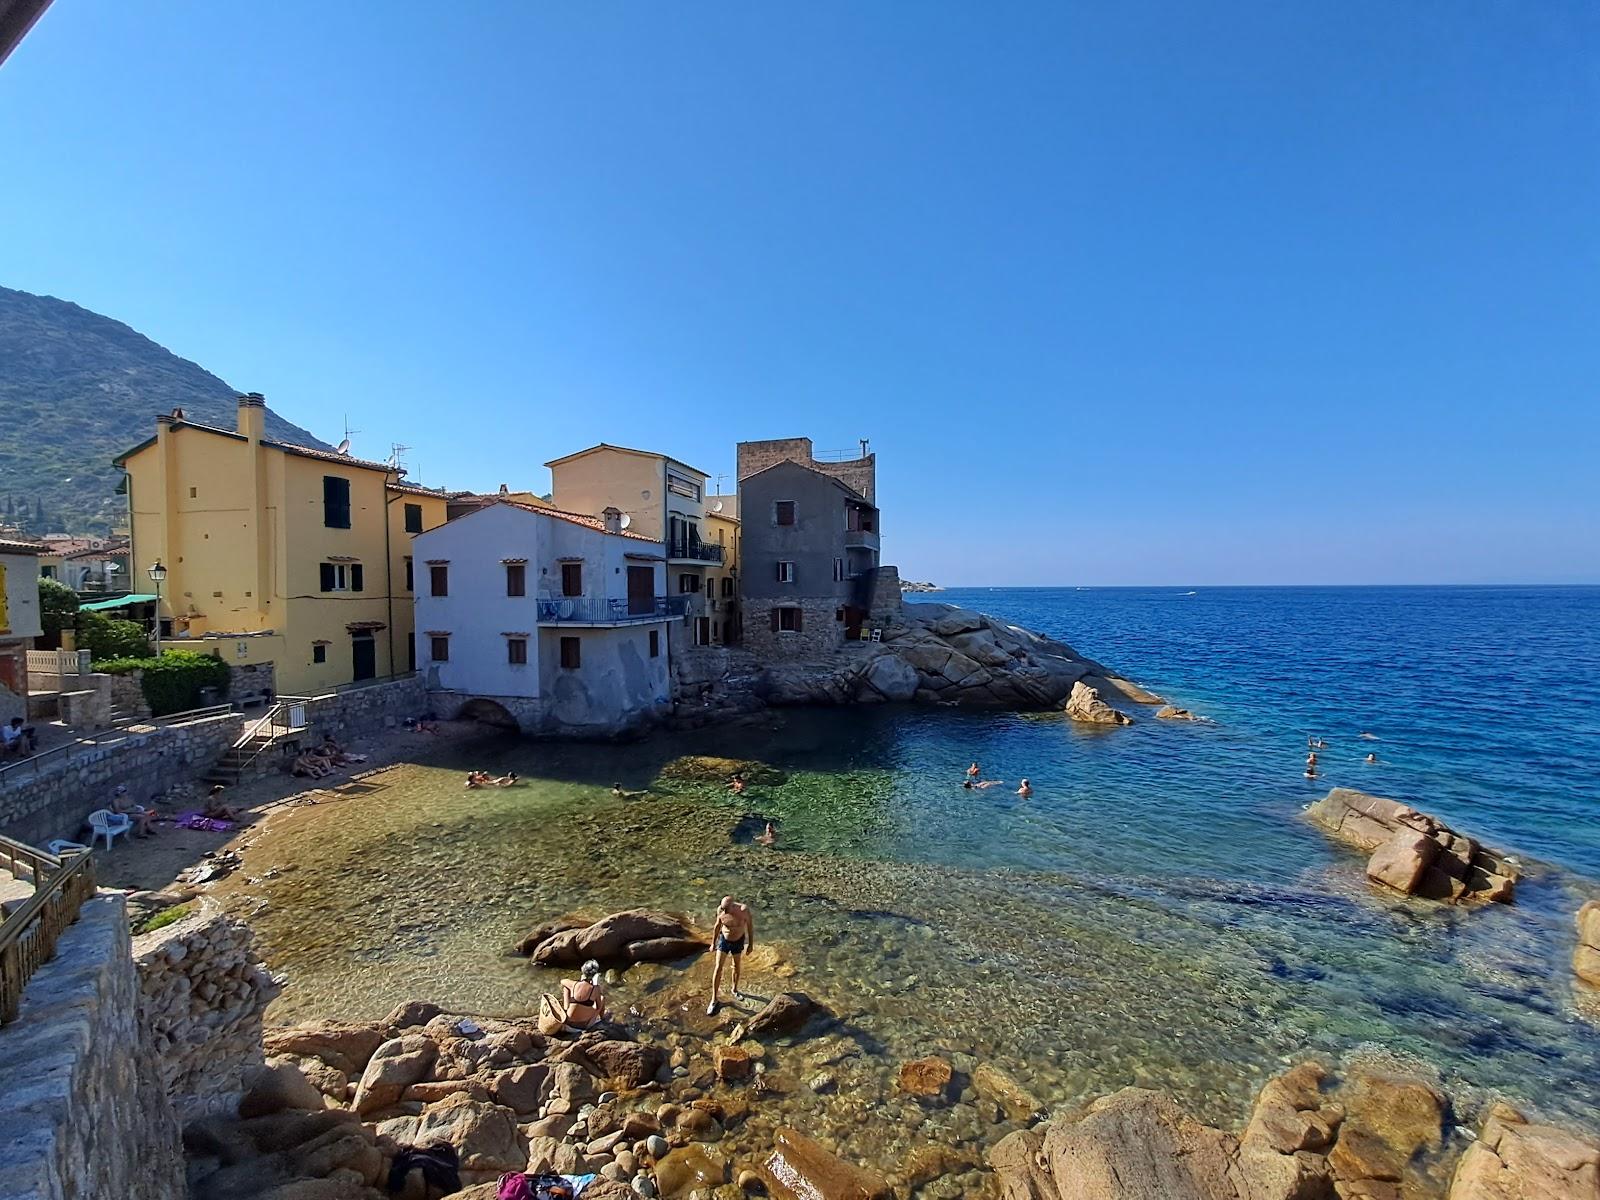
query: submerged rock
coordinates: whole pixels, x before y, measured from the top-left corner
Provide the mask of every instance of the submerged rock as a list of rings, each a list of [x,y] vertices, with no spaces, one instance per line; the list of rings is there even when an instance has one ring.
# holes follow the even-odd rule
[[[1333,837],[1370,854],[1367,877],[1403,893],[1437,900],[1480,899],[1510,903],[1519,870],[1504,856],[1453,830],[1442,822],[1399,801],[1338,787],[1306,810],[1307,819]]]
[[[888,1200],[894,1194],[887,1181],[874,1171],[846,1162],[819,1143],[791,1128],[776,1130],[773,1152],[761,1167],[761,1175],[771,1195],[778,1200]]]
[[[804,993],[786,992],[773,997],[763,1009],[750,1019],[745,1032],[754,1037],[775,1036],[797,1032],[809,1022],[812,1017],[827,1012],[823,1007]]]
[[[1207,719],[1189,710],[1168,704],[1159,708],[1154,715],[1159,719],[1188,721],[1195,722],[1203,722]]]
[[[519,943],[536,964],[544,966],[576,966],[591,958],[603,964],[627,964],[650,961],[672,961],[705,950],[708,943],[697,935],[686,919],[672,914],[637,909],[612,914],[588,925],[576,926],[569,924],[535,940],[542,931],[562,925],[560,921],[546,923]]]

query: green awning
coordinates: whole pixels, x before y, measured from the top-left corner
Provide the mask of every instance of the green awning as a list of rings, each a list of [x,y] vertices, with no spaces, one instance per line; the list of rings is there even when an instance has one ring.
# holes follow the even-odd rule
[[[131,594],[121,597],[80,604],[79,611],[96,611],[116,609],[138,603],[151,602],[157,600],[157,596],[153,594]]]

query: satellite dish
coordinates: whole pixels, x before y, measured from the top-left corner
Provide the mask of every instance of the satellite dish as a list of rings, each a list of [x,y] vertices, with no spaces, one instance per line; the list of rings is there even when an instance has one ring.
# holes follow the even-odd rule
[[[108,562],[105,568],[108,573],[115,573],[122,570],[120,564],[113,562]]]
[[[336,448],[336,453],[343,455],[348,455],[350,446],[350,440],[346,438],[340,442]]]
[[[621,514],[620,523],[620,528],[625,529],[629,528],[632,519],[631,514],[627,513]]]
[[[573,600],[569,598],[562,600],[558,606],[558,613],[561,618],[568,619],[574,615],[575,609],[575,604]]]
[[[712,506],[711,511],[714,513],[719,513],[723,511],[724,503],[722,500],[717,500]]]

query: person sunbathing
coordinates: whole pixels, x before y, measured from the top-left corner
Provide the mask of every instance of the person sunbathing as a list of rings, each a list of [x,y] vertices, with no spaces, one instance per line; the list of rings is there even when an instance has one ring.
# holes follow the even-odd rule
[[[465,785],[468,789],[473,789],[491,786],[494,781],[485,771],[476,770],[468,774]]]
[[[579,971],[579,980],[563,980],[560,986],[560,998],[545,993],[541,997],[538,1023],[541,1033],[550,1036],[566,1031],[580,1031],[589,1029],[606,1018],[606,996],[599,983],[600,965],[592,959],[585,962]]]
[[[224,785],[218,784],[211,788],[203,809],[203,816],[212,819],[234,821],[238,820],[238,810],[223,803],[222,796],[225,790]]]
[[[331,769],[324,760],[308,751],[301,754],[294,761],[292,767],[292,773],[297,776],[319,779],[331,774]]]
[[[494,786],[499,787],[508,787],[515,786],[519,781],[518,776],[514,773],[508,773],[506,776],[492,778],[488,781]]]

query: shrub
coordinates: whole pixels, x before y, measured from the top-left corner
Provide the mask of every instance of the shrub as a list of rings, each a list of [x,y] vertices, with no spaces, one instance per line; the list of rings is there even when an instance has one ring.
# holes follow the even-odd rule
[[[39,595],[42,628],[46,637],[59,637],[60,632],[75,627],[80,602],[74,591],[57,580],[40,578],[39,583]]]
[[[89,649],[92,660],[120,658],[140,658],[148,656],[150,648],[145,628],[137,622],[107,617],[99,612],[78,612],[77,617],[79,647]]]
[[[187,902],[163,909],[149,916],[135,926],[132,931],[135,935],[151,932],[175,923],[187,916],[195,909],[195,902]]]
[[[141,691],[154,717],[201,707],[204,702],[201,692],[205,688],[216,688],[219,701],[227,696],[230,679],[229,669],[221,659],[188,651],[166,651],[158,658],[114,658],[95,662],[95,670],[107,674],[126,674],[141,672]]]

